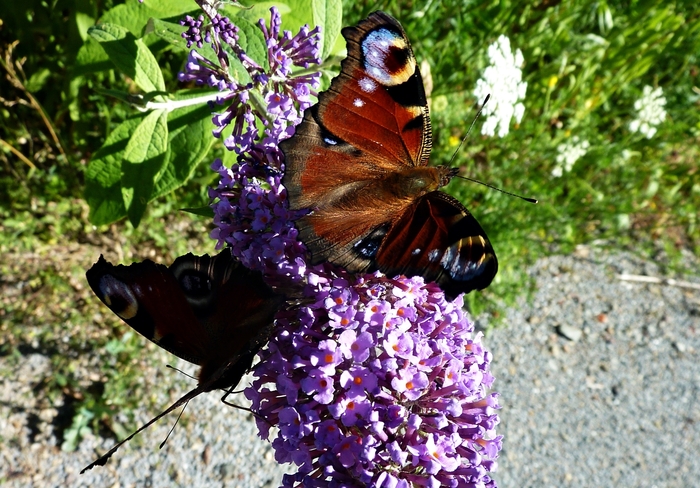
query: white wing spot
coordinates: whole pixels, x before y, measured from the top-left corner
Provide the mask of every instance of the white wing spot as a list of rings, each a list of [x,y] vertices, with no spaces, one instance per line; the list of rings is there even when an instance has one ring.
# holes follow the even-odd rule
[[[363,107],[365,104],[366,103],[362,100],[358,98],[355,98],[353,102],[353,105],[356,107]]]
[[[411,254],[415,256],[416,255],[420,254],[421,250],[420,248],[417,248],[413,250]]]
[[[365,92],[370,93],[377,89],[377,84],[372,80],[368,78],[363,78],[358,81],[358,82],[360,89]]]

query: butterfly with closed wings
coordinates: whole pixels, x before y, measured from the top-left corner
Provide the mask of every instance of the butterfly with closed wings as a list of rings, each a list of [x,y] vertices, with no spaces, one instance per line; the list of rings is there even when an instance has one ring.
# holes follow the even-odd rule
[[[159,346],[181,358],[201,366],[198,385],[168,408],[81,471],[81,473],[97,465],[103,465],[120,446],[162,417],[202,393],[218,389],[233,389],[251,365],[256,353],[270,336],[275,314],[286,300],[266,285],[260,273],[246,268],[226,250],[214,257],[187,255],[178,257],[169,268],[148,260],[126,266],[122,265],[114,266],[102,257],[86,274],[89,284],[100,300],[136,331]]]
[[[310,213],[297,220],[300,238],[309,250],[313,264],[328,261],[344,267],[351,272],[370,272],[378,270],[388,275],[422,276],[428,281],[436,281],[449,297],[488,287],[499,268],[494,251],[482,227],[459,201],[439,190],[457,174],[456,168],[428,165],[432,141],[431,126],[422,78],[405,32],[397,20],[382,12],[375,12],[356,26],[344,28],[342,33],[347,42],[347,56],[341,65],[341,72],[332,82],[328,90],[320,94],[318,103],[306,111],[293,136],[279,145],[285,156],[285,185],[291,210],[310,209]]]

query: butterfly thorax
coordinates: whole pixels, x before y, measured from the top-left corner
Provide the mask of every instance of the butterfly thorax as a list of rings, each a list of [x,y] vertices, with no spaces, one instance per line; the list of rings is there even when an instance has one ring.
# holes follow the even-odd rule
[[[453,169],[448,167],[438,166],[421,166],[417,167],[408,167],[400,171],[391,174],[385,180],[384,187],[392,193],[395,197],[402,198],[410,198],[414,199],[433,191],[437,190],[448,183],[454,174]]]

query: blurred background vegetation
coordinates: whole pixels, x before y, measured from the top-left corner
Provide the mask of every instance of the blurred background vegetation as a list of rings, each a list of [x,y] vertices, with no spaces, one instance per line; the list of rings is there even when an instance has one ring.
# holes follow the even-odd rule
[[[526,272],[528,263],[551,253],[567,253],[583,243],[630,250],[661,262],[671,275],[682,271],[673,266],[682,250],[700,254],[698,153],[700,136],[700,8],[696,2],[618,1],[467,2],[466,1],[414,1],[345,2],[343,24],[352,24],[378,8],[399,18],[410,38],[418,60],[430,63],[432,80],[433,163],[447,164],[478,110],[472,91],[488,61],[485,50],[502,33],[524,54],[523,77],[528,84],[524,117],[504,138],[480,136],[479,121],[455,160],[467,176],[541,200],[537,207],[462,180],[448,187],[476,216],[492,240],[501,264],[498,278],[486,292],[469,296],[472,311],[498,316],[498,310],[532,288]],[[135,386],[143,362],[164,362],[166,354],[130,332],[89,292],[83,274],[102,252],[112,261],[127,262],[148,258],[167,263],[185,252],[213,252],[208,221],[177,210],[207,204],[206,187],[215,180],[208,163],[223,152],[218,143],[183,187],[151,203],[138,229],[123,221],[97,226],[91,225],[83,195],[87,165],[110,131],[134,110],[97,90],[135,88],[115,71],[90,71],[76,63],[89,26],[120,1],[27,0],[0,5],[0,307],[0,355],[17,362],[32,351],[50,356],[54,373],[35,388],[51,403],[63,404],[64,417],[57,422],[66,450],[75,445],[81,429],[129,408],[149,397]],[[635,115],[633,107],[646,85],[663,87],[668,116],[650,140],[628,129]],[[552,176],[559,145],[576,136],[591,143],[587,152],[562,178]],[[176,75],[187,55],[160,45],[152,47],[171,91],[177,88]]]

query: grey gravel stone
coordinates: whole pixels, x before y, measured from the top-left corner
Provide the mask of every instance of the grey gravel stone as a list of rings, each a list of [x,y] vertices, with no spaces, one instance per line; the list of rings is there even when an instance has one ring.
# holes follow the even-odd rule
[[[561,324],[556,327],[557,332],[563,337],[573,342],[578,342],[584,332],[579,328],[566,324]]]
[[[577,256],[544,258],[529,270],[538,285],[534,298],[506,311],[506,326],[492,330],[484,340],[494,356],[495,389],[500,392],[502,422],[498,429],[505,437],[497,478],[500,487],[700,487],[700,292],[667,286],[620,282],[615,276],[621,273],[663,275],[654,262],[640,260],[625,254],[606,254],[582,248]],[[48,359],[36,353],[24,357],[17,368],[10,367],[7,358],[0,358],[0,485],[11,487],[174,487],[278,487],[283,473],[291,467],[276,465],[270,445],[258,438],[251,414],[222,405],[216,392],[202,395],[191,402],[178,426],[162,450],[157,449],[174,422],[175,414],[165,418],[116,452],[107,465],[80,475],[79,471],[111,446],[113,441],[89,435],[74,453],[62,452],[50,424],[61,405],[46,405],[32,393],[32,384],[51,372]],[[157,395],[164,409],[173,399],[171,392],[184,393],[193,384],[178,376]],[[555,327],[570,323],[583,333],[577,343],[559,336]],[[688,258],[688,274],[680,278],[698,283],[698,262]],[[136,411],[138,422],[146,422],[158,411]],[[244,395],[236,395],[235,402],[245,404]],[[178,362],[176,366],[192,372],[193,368]]]

